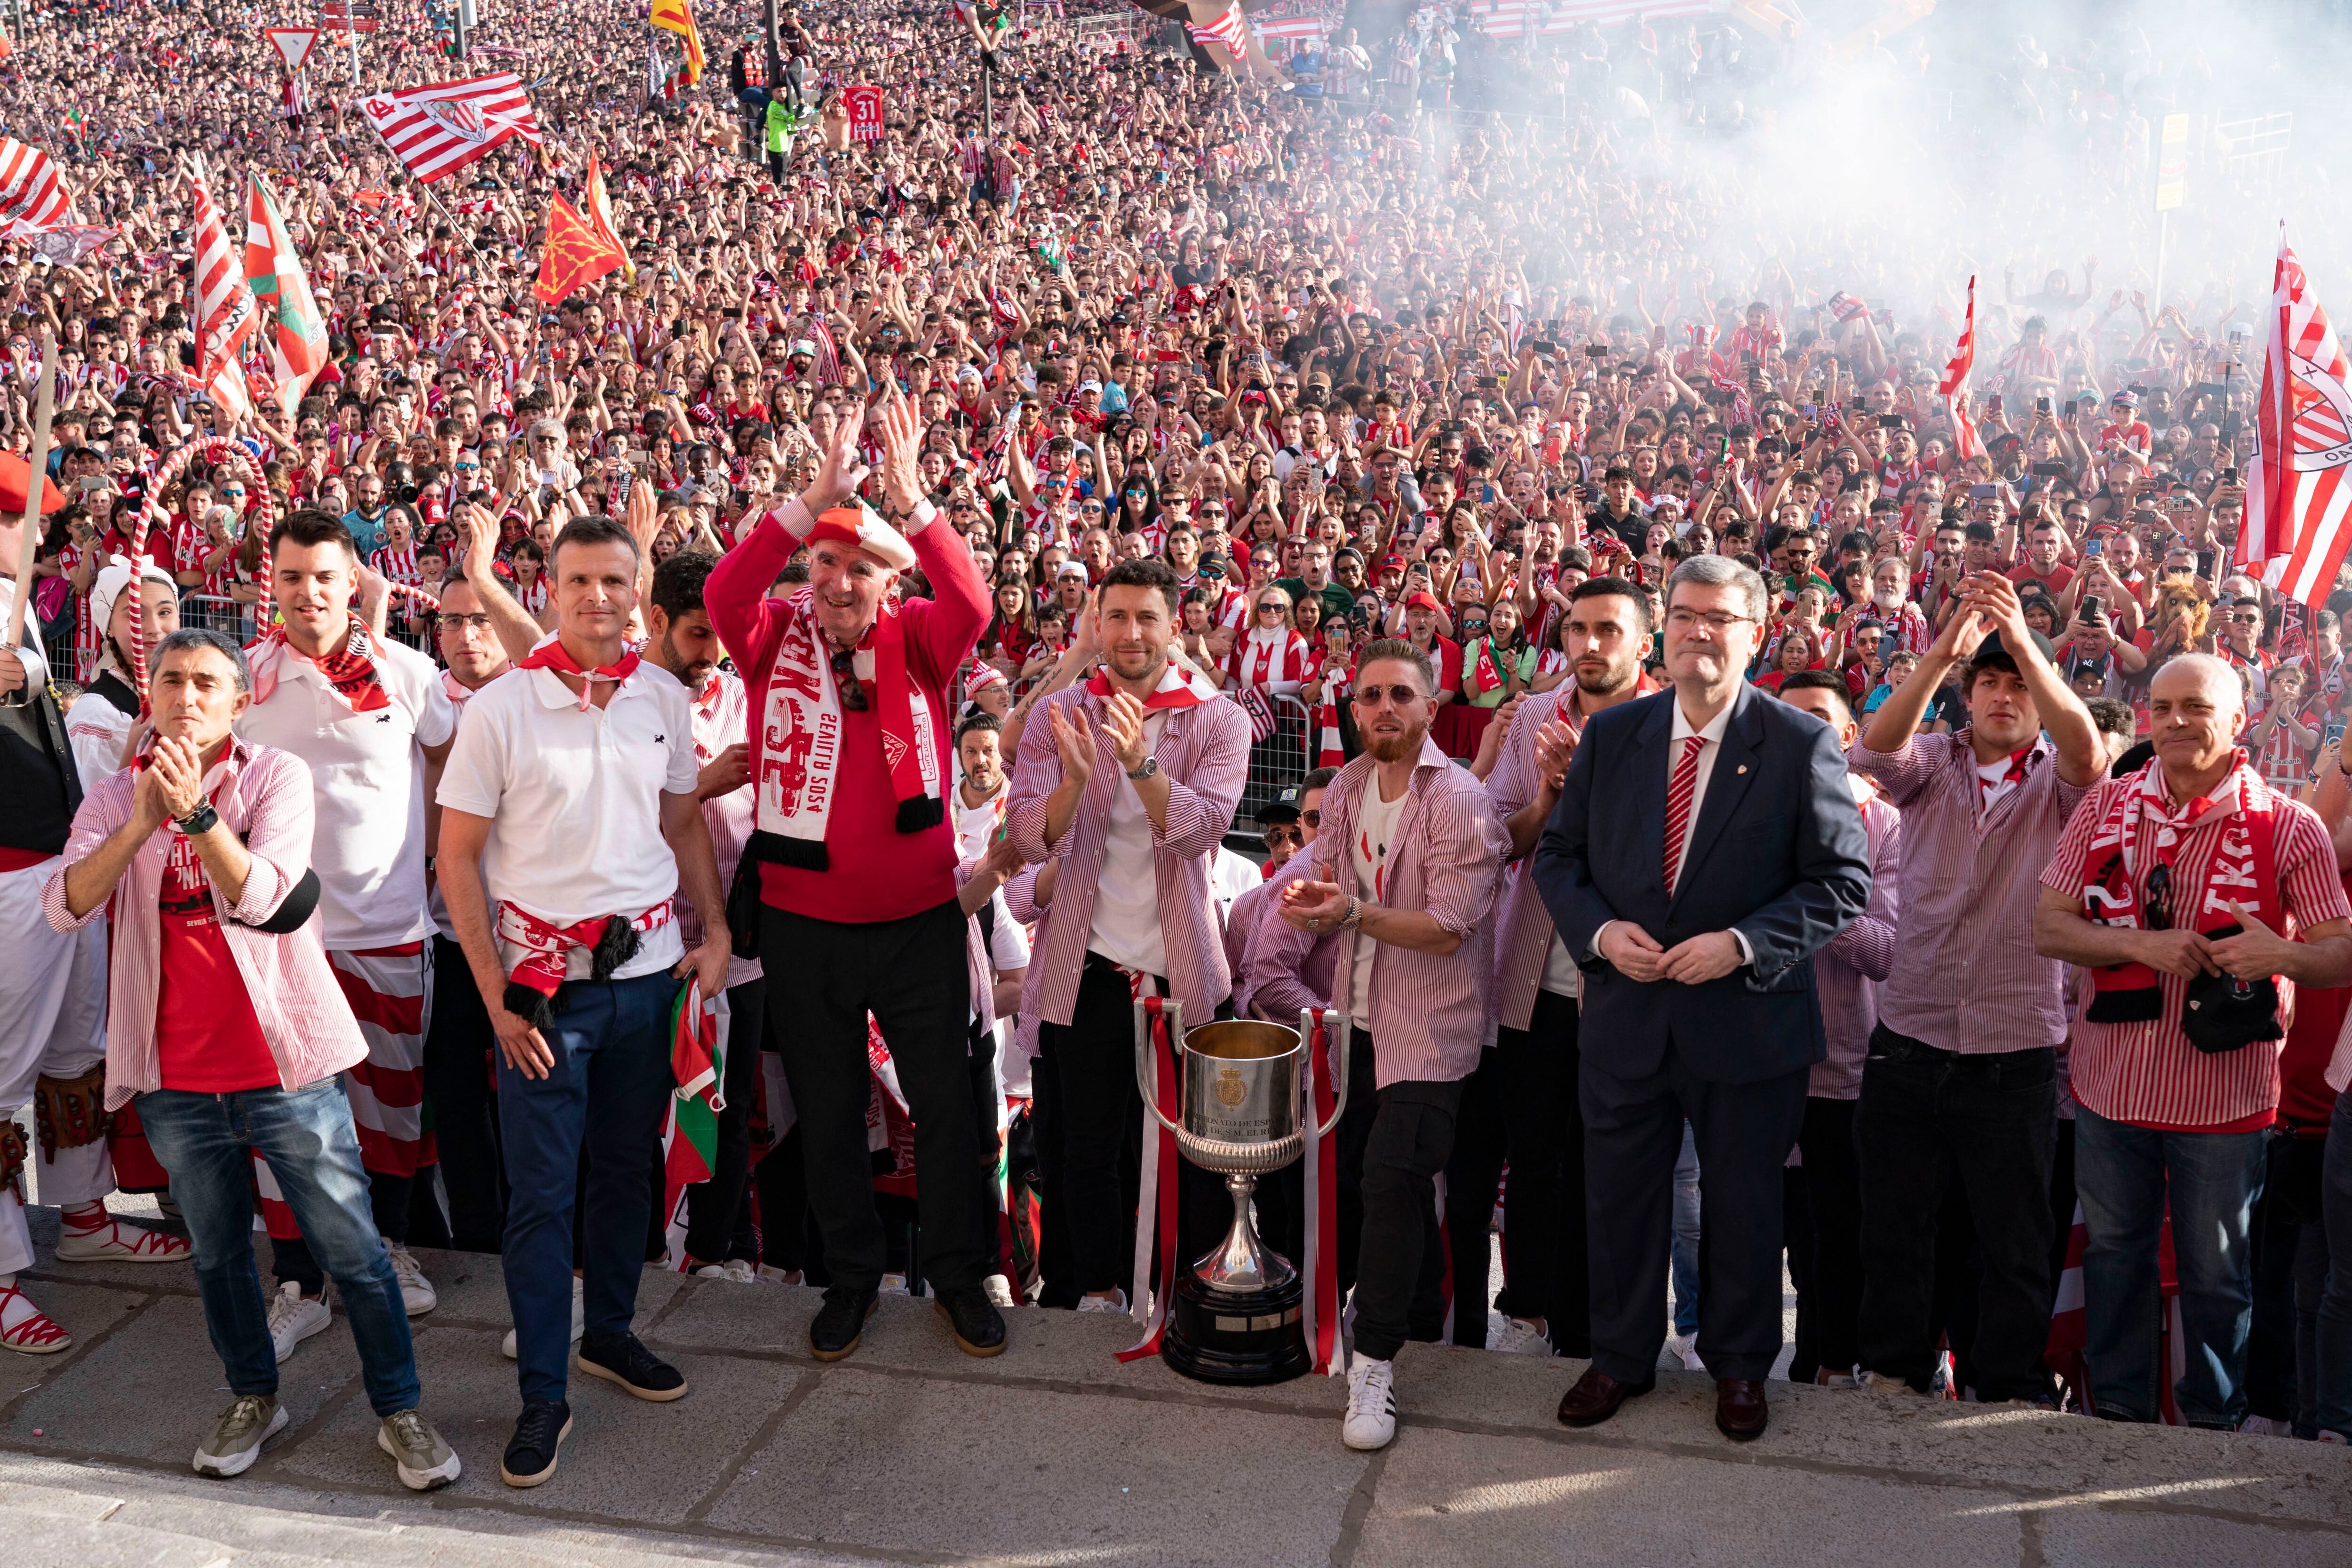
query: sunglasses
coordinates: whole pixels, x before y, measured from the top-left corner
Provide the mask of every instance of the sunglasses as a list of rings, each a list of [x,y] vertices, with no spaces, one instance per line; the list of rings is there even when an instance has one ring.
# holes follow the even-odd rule
[[[1267,847],[1272,848],[1286,843],[1295,847],[1303,845],[1304,839],[1302,831],[1295,826],[1277,826],[1265,828],[1262,837]]]
[[[1415,688],[1401,684],[1388,687],[1375,685],[1360,687],[1354,690],[1350,699],[1355,705],[1369,708],[1379,707],[1383,700],[1401,709],[1423,699],[1423,694]]]
[[[843,706],[845,711],[862,712],[867,710],[868,702],[865,687],[855,672],[853,650],[835,651],[831,658],[832,670],[840,689]]]

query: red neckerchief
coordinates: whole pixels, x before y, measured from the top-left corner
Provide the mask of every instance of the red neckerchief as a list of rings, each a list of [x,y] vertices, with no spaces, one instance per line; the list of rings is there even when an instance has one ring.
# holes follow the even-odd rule
[[[602,680],[622,683],[635,671],[640,661],[640,655],[628,650],[614,664],[583,669],[556,637],[535,648],[519,663],[518,668],[536,669],[544,668],[584,678],[579,699],[579,710],[585,711],[591,705],[593,682]]]
[[[1219,695],[1204,676],[1171,658],[1163,669],[1163,674],[1152,692],[1142,700],[1146,710],[1190,708]],[[1086,689],[1095,697],[1107,702],[1114,693],[1106,670],[1098,668],[1087,684]]]
[[[390,707],[392,701],[376,668],[371,635],[365,624],[355,615],[351,615],[345,645],[340,653],[316,658],[302,654],[288,640],[283,625],[271,626],[246,649],[254,667],[255,701],[267,701],[277,685],[276,659],[290,657],[302,658],[313,664],[354,713],[377,711]],[[274,651],[271,658],[258,660],[251,656]]]

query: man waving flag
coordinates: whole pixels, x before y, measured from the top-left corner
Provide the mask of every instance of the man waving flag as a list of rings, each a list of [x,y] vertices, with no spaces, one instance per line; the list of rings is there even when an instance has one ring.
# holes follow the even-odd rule
[[[245,278],[268,329],[266,337],[274,379],[271,398],[289,419],[308,387],[328,361],[325,324],[310,291],[292,242],[266,183],[257,174],[251,176],[245,259]]]
[[[686,79],[689,86],[698,83],[703,74],[705,64],[704,51],[688,0],[652,0],[650,18],[651,26],[678,34],[684,41]]]

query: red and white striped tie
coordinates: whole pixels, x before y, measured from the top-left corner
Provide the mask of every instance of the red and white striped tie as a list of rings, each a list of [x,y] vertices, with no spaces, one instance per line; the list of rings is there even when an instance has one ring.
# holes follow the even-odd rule
[[[1672,774],[1667,796],[1664,830],[1664,879],[1669,891],[1673,889],[1684,847],[1696,782],[1698,763],[1705,739],[1697,734],[1686,737]]]

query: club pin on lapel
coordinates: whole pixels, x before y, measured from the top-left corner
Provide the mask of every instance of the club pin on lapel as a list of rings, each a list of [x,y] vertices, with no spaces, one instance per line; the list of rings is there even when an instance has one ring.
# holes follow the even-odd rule
[[[1748,770],[1747,764],[1738,764],[1736,769],[1737,774],[1745,774]]]

